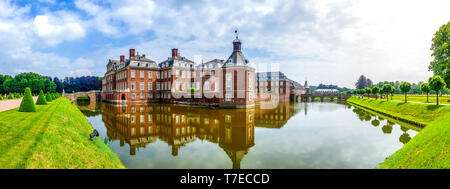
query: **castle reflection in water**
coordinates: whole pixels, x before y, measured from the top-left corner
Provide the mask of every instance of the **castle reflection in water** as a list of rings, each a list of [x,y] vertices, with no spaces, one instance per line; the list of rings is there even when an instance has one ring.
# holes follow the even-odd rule
[[[288,103],[281,103],[272,108],[264,109],[259,106],[249,109],[211,109],[200,107],[187,106],[170,104],[123,104],[101,103],[102,119],[107,129],[107,135],[110,140],[119,140],[121,148],[126,142],[130,148],[130,155],[136,155],[136,148],[144,148],[149,144],[154,142],[158,139],[164,141],[172,147],[172,156],[177,156],[179,148],[196,140],[205,140],[219,145],[226,153],[233,162],[233,168],[240,168],[240,163],[251,147],[254,146],[254,127],[281,128],[296,112],[295,105]]]

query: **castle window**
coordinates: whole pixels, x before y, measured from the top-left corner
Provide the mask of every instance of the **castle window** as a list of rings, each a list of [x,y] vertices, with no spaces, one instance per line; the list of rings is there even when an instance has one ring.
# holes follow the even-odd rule
[[[204,90],[210,90],[209,80],[208,82],[207,80],[204,84]]]
[[[135,76],[135,70],[131,70],[131,77],[134,78]]]
[[[145,94],[143,93],[140,94],[141,99],[145,99]]]
[[[152,90],[152,82],[148,82],[148,90]]]
[[[140,82],[140,90],[144,90],[144,82]]]
[[[135,82],[132,82],[131,85],[131,89],[134,90],[135,90]]]
[[[226,73],[226,90],[232,90],[232,73]]]
[[[149,71],[148,74],[148,78],[151,79],[152,77],[152,71]]]
[[[232,94],[226,94],[225,97],[226,102],[227,101],[231,101],[232,97]]]

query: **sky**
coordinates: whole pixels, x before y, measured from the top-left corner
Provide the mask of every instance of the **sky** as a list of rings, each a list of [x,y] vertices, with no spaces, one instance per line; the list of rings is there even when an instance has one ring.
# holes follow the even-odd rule
[[[89,75],[104,76],[108,59],[119,59],[120,54],[128,56],[128,49],[132,48],[158,63],[170,57],[172,48],[178,48],[181,55],[198,62],[216,59],[227,59],[232,50],[232,41],[235,37],[234,31],[238,30],[244,55],[260,71],[281,71],[291,78],[303,84],[306,78],[310,85],[331,84],[352,88],[360,75],[365,75],[374,82],[395,80],[412,82],[425,81],[433,74],[427,68],[432,59],[430,50],[432,37],[440,26],[450,21],[450,0],[417,1],[413,0],[333,0],[327,1],[305,0],[179,0],[76,0],[72,1],[44,0],[0,0],[0,70],[0,74],[14,75],[24,72],[33,72],[43,75],[62,78],[68,76],[73,77]]]

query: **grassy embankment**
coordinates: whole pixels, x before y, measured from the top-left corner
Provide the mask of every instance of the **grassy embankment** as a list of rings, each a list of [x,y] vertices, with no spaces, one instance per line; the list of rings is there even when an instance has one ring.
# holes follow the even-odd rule
[[[415,102],[427,102],[427,98],[426,95],[413,95],[409,96],[408,94],[407,99],[408,101]],[[443,96],[439,96],[439,103],[442,104],[450,104],[450,96],[445,95]],[[429,95],[428,100],[429,103],[436,103],[436,96],[434,93],[433,95]],[[404,101],[404,95],[394,95],[393,97],[393,101],[394,100]],[[390,97],[389,95],[389,99],[390,101]]]
[[[0,168],[125,168],[115,153],[111,151],[101,138],[97,137],[91,141],[89,135],[93,129],[89,122],[71,101],[65,98],[60,98],[51,102],[47,105],[36,105],[36,112],[18,112],[18,108],[10,110],[4,112],[0,112]]]
[[[361,99],[356,97],[352,97],[346,101],[352,103],[380,112],[390,115],[393,117],[419,123],[426,125],[416,136],[382,163],[378,168],[450,168],[450,106],[439,106],[427,104],[413,103],[406,103],[394,101],[389,101],[369,99]]]

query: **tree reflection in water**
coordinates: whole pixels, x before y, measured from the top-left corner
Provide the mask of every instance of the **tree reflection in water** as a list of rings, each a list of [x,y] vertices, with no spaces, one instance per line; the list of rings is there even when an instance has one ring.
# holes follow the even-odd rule
[[[379,121],[384,121],[385,119],[379,116],[376,119],[377,116],[372,113],[361,108],[355,107],[355,105],[353,110],[352,110],[358,117],[361,121],[370,121],[373,116],[375,119],[372,120],[371,123],[374,127],[378,127],[379,126],[381,122]],[[409,134],[406,132],[410,129],[408,128],[400,125],[400,129],[404,132],[403,133],[399,138],[399,141],[404,144],[406,144],[411,138]],[[387,134],[391,134],[392,132],[393,126],[396,124],[391,121],[387,120],[386,125],[382,126],[381,130],[382,128],[383,133]]]

